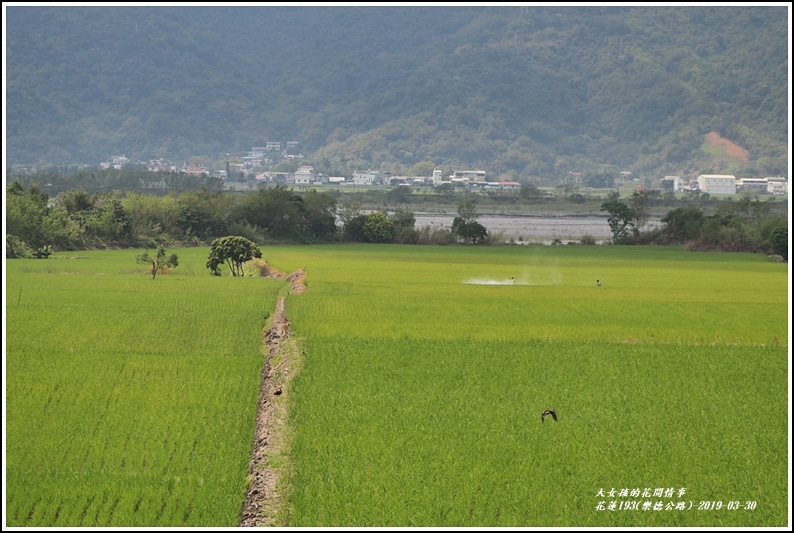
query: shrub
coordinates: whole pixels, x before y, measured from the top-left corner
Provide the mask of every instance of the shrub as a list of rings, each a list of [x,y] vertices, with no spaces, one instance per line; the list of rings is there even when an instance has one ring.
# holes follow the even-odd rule
[[[429,226],[425,226],[418,230],[418,237],[417,244],[445,245],[454,244],[456,241],[456,237],[449,229],[443,228],[434,228]]]
[[[777,254],[783,257],[786,262],[788,258],[788,229],[780,227],[773,231],[770,237],[770,241],[773,251]]]
[[[379,212],[372,212],[367,215],[363,227],[363,234],[366,241],[374,243],[383,243],[392,242],[395,236],[395,228],[394,224],[385,213]]]
[[[29,258],[32,254],[32,249],[26,242],[16,235],[6,235],[6,259],[21,258]]]

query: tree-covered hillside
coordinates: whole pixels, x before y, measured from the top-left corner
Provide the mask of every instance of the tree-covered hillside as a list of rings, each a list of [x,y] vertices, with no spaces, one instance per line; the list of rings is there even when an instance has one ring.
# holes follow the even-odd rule
[[[133,159],[209,157],[214,159],[271,141],[300,141],[300,150],[318,165],[349,172],[358,167],[405,170],[422,161],[441,166],[473,166],[496,172],[514,171],[517,177],[607,168],[657,174],[724,170],[703,144],[711,131],[749,151],[747,160],[732,161],[728,169],[738,174],[763,175],[786,173],[788,165],[788,7],[36,7],[10,6],[6,8],[6,74],[7,163],[93,163],[120,152]]]

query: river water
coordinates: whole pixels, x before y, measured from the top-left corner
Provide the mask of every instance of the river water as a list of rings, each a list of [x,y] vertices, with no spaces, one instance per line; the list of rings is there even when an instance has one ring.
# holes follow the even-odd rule
[[[607,216],[585,215],[536,216],[532,215],[484,215],[477,215],[477,221],[485,227],[490,234],[502,233],[506,242],[512,240],[519,243],[539,243],[550,244],[555,238],[565,243],[575,241],[586,235],[592,236],[599,243],[609,240],[612,236],[607,220]],[[450,228],[456,215],[425,213],[415,213],[415,227]],[[660,217],[652,217],[644,229],[647,230],[661,225]]]

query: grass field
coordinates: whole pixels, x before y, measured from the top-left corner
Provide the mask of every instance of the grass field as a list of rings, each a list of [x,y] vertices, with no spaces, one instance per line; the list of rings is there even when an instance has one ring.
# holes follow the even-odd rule
[[[204,265],[209,249],[177,250],[181,264],[170,274],[152,279],[134,259],[136,251],[110,251],[57,254],[45,261],[29,260],[8,261],[6,316],[6,506],[8,526],[237,526],[245,492],[261,370],[260,336],[266,313],[272,311],[281,282],[269,279],[210,277]]]
[[[293,495],[289,525],[300,526],[760,526],[787,524],[787,269],[759,255],[696,254],[668,248],[556,247],[447,248],[378,246],[271,248],[268,258],[286,269],[306,267],[310,290],[287,301],[294,331],[305,340],[305,364],[294,385],[291,411],[297,432],[294,448]],[[541,410],[556,408],[560,422],[540,421]],[[607,510],[611,503],[640,506],[638,510]]]
[[[302,349],[301,371],[285,393],[294,434],[291,463],[284,467],[288,526],[785,526],[788,506],[788,313],[787,268],[760,255],[690,253],[674,248],[582,246],[447,247],[336,245],[263,247],[263,259],[284,272],[306,269],[308,291],[287,298],[287,312]],[[14,526],[235,526],[243,503],[262,358],[259,345],[262,326],[283,286],[275,280],[212,278],[204,267],[208,249],[183,249],[177,270],[152,281],[134,261],[135,251],[60,253],[45,261],[7,261],[6,430],[7,524]],[[540,420],[541,411],[555,407],[560,421]]]

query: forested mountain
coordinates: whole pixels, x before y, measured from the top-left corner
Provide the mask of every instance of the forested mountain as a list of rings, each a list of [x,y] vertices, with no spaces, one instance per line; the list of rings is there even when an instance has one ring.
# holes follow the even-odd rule
[[[6,6],[6,163],[93,163],[120,152],[133,159],[207,157],[215,159],[271,141],[300,141],[300,150],[318,166],[350,172],[356,168],[407,169],[418,163],[485,168],[492,172],[514,171],[517,177],[606,168],[653,174],[730,170],[739,175],[786,174],[788,166],[788,7],[377,7],[44,7]],[[704,142],[711,131],[747,150],[746,159],[722,160]]]

